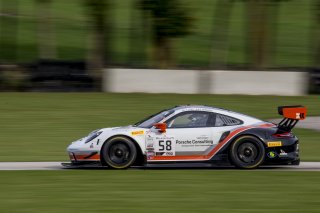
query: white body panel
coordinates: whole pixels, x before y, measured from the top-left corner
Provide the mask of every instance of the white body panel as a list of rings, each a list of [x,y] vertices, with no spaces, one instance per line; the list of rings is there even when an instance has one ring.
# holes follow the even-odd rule
[[[184,112],[195,111],[210,112],[228,116],[241,120],[244,122],[238,125],[214,127],[186,128],[167,128],[166,133],[160,133],[155,127],[147,128],[142,128],[134,126],[130,126],[110,128],[106,128],[98,130],[102,134],[85,144],[86,137],[76,141],[69,145],[67,149],[70,155],[71,160],[84,161],[99,161],[101,148],[106,141],[112,137],[120,135],[128,137],[136,142],[145,156],[147,156],[148,161],[151,162],[166,160],[173,160],[169,157],[175,156],[206,155],[216,147],[222,134],[227,131],[231,131],[240,127],[259,124],[264,122],[258,119],[230,111],[222,109],[203,106],[183,106],[174,108],[174,112],[167,117],[166,117],[160,122],[164,122],[177,115]],[[157,155],[162,156],[163,159],[153,159]]]

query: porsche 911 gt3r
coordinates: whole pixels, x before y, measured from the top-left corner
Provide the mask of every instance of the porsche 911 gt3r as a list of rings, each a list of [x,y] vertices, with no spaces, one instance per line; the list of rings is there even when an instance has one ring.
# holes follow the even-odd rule
[[[164,110],[149,117],[133,125],[121,127],[105,128],[93,131],[89,135],[70,144],[67,149],[72,164],[77,165],[91,163],[96,163],[118,169],[123,169],[135,165],[140,165],[156,163],[186,163],[203,162],[221,165],[233,165],[239,168],[252,169],[264,164],[291,164],[298,165],[300,161],[299,154],[299,140],[291,131],[298,121],[306,118],[306,108],[302,106],[287,106],[279,107],[277,112],[285,118],[277,125],[256,118],[224,109],[207,106],[187,105]]]

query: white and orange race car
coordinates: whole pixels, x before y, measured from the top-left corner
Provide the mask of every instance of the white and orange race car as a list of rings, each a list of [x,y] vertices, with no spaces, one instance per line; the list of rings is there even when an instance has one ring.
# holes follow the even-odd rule
[[[269,123],[246,115],[224,109],[207,106],[187,105],[164,110],[149,117],[133,125],[121,127],[105,128],[93,131],[89,135],[70,144],[67,149],[71,160],[71,165],[79,165],[97,163],[102,166],[107,166],[117,169],[123,169],[135,165],[141,165],[159,163],[197,163],[202,162],[220,165],[233,165],[239,168],[252,169],[264,164],[298,165],[300,161],[299,154],[299,140],[291,131],[297,122],[306,117],[306,108],[302,106],[284,106],[278,108],[279,114],[285,118],[278,124]]]

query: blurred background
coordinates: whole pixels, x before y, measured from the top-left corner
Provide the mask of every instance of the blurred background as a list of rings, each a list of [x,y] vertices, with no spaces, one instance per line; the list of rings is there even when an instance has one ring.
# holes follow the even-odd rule
[[[266,120],[281,117],[277,112],[277,107],[283,105],[305,105],[308,109],[308,126],[297,126],[293,131],[299,137],[302,161],[320,161],[319,149],[320,103],[319,95],[307,95],[314,93],[320,94],[320,0],[0,0],[0,161],[40,161],[69,161],[66,149],[70,142],[86,135],[93,130],[107,127],[128,125],[163,109],[182,104],[204,104],[229,109]],[[184,212],[291,212],[319,212],[320,185],[318,172],[287,172],[278,170],[240,171],[218,170],[143,170],[121,171],[99,170],[31,171],[0,171],[0,212],[32,212],[61,213],[73,211],[79,212]],[[162,93],[189,93],[185,94],[166,94]]]
[[[0,0],[0,90],[5,91],[101,91],[103,80],[103,68],[145,68],[215,70],[290,70],[308,72],[310,79],[310,85],[308,89],[309,93],[319,93],[320,75],[320,0],[314,0],[158,0],[4,0]]]

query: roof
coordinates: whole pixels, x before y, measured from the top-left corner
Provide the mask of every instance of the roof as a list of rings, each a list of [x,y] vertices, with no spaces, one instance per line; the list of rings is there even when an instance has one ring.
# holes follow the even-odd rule
[[[210,106],[202,105],[180,105],[175,107],[171,109],[176,110],[190,109],[191,110],[194,108],[198,108],[206,110],[206,109],[209,110],[215,111],[217,113],[221,113],[234,116],[239,118],[240,117],[244,117],[254,119],[256,120],[257,118],[247,115],[237,112],[222,108]]]
[[[227,109],[216,107],[204,105],[178,105],[180,106],[175,106],[173,109],[177,110],[191,108],[198,108],[207,109],[214,110],[223,111],[234,112],[232,111]]]

